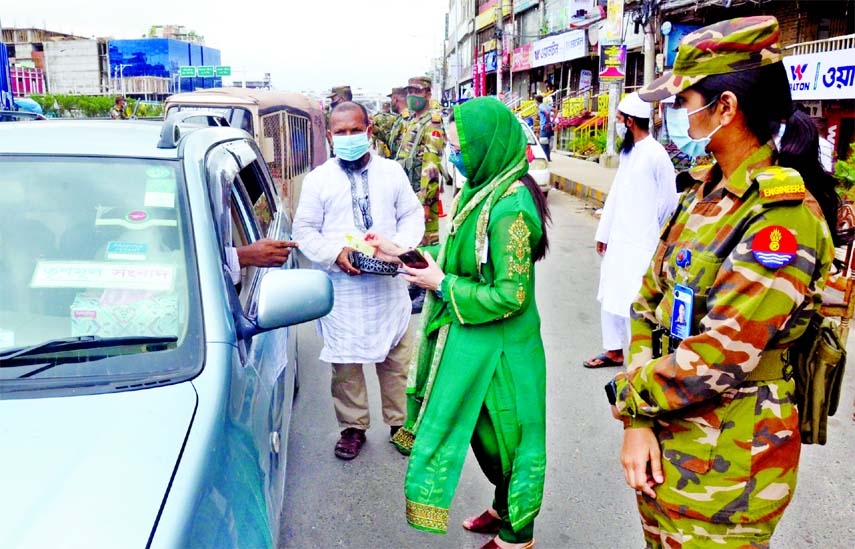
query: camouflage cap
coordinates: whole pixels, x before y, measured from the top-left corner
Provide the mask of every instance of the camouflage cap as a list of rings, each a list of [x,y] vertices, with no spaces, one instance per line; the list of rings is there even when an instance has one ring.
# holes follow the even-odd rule
[[[407,88],[414,88],[425,89],[430,90],[432,83],[431,78],[427,76],[416,76],[418,77],[413,77],[408,80]]]
[[[780,32],[777,18],[770,16],[753,16],[732,19],[704,27],[685,36],[680,43],[672,71],[668,72],[638,91],[640,97],[646,101],[654,101],[661,100],[685,90],[707,76],[723,74],[753,69],[781,61]]]
[[[406,95],[406,87],[393,87],[391,93],[386,95],[388,96],[386,97],[391,97],[395,95]]]
[[[348,101],[352,99],[352,93],[351,88],[348,84],[344,86],[338,86],[331,88],[331,92],[327,95],[328,99],[333,97],[338,96],[348,100]]]

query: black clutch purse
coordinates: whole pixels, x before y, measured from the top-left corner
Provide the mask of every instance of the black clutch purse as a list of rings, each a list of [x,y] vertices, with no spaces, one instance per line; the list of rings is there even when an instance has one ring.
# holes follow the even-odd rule
[[[398,274],[398,265],[393,263],[386,262],[369,256],[357,251],[351,251],[348,256],[350,263],[364,274],[387,275],[393,276]]]

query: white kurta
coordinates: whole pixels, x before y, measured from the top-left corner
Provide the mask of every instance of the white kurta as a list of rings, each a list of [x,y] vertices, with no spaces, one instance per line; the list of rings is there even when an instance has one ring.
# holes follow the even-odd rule
[[[340,270],[335,261],[346,244],[345,235],[362,236],[354,221],[350,180],[333,157],[305,177],[293,225],[293,236],[303,254],[311,260],[316,268],[327,271],[333,281],[334,303],[331,313],[320,319],[319,325],[324,344],[319,360],[332,363],[374,363],[383,361],[406,331],[411,312],[411,303],[405,281],[399,277],[372,275],[350,276]],[[399,163],[373,155],[368,167],[368,188],[373,225],[370,229],[407,248],[418,245],[424,233],[424,211]],[[361,177],[357,176],[357,192],[362,193]]]
[[[661,229],[676,208],[678,197],[676,190],[674,167],[664,147],[649,135],[638,142],[628,154],[621,153],[619,166],[605,204],[595,237],[595,241],[607,243],[607,249],[601,265],[600,281],[597,299],[601,302],[603,310],[628,318],[631,305],[637,294],[658,242]]]

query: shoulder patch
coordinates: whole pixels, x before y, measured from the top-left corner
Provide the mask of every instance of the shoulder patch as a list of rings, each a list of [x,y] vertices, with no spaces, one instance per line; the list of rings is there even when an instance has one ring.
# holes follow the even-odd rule
[[[442,137],[442,133],[438,130],[433,130],[431,134],[432,137],[435,138],[440,138]]]
[[[757,171],[751,175],[759,183],[759,192],[761,199],[767,202],[798,201],[804,200],[806,193],[804,182],[800,174],[794,169],[777,166],[771,166]]]
[[[432,111],[431,116],[432,121],[436,123],[441,123],[442,121],[441,113],[437,111]]]
[[[755,235],[752,244],[752,253],[755,259],[763,266],[776,269],[785,266],[794,260],[797,250],[797,242],[792,232],[784,226],[774,225],[765,228]]]

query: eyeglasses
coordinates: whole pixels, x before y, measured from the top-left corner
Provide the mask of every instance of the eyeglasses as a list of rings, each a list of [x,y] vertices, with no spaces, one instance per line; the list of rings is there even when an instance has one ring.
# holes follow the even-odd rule
[[[364,224],[366,229],[370,228],[373,224],[373,219],[370,213],[370,205],[367,197],[357,199],[357,204],[361,212]]]

